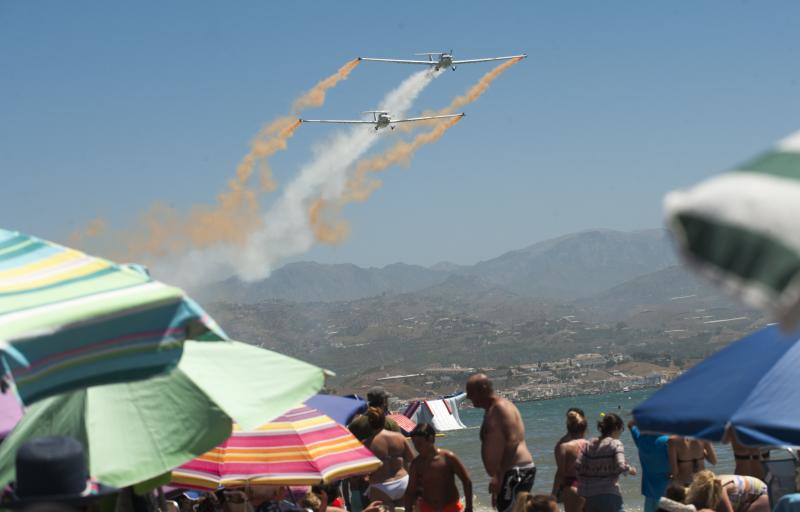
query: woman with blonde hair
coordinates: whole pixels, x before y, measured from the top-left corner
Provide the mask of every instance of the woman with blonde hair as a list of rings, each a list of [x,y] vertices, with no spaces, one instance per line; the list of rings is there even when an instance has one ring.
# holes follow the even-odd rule
[[[558,512],[559,510],[556,499],[553,495],[534,495],[528,492],[520,492],[516,498],[511,512]]]
[[[686,502],[695,506],[698,510],[705,508],[715,510],[719,512],[770,512],[770,507],[766,484],[757,478],[737,475],[715,475],[712,471],[704,470],[696,474],[687,492]]]

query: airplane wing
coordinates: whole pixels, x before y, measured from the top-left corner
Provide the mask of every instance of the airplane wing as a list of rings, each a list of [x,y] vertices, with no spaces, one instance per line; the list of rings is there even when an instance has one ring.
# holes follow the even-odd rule
[[[300,119],[300,123],[322,123],[345,124],[377,124],[373,121],[361,120],[324,120],[304,119]]]
[[[478,59],[458,60],[452,62],[453,65],[457,65],[471,63],[483,62],[503,60],[508,60],[518,58],[526,58],[527,56],[525,53],[520,55],[506,56],[501,57],[485,58]]]
[[[391,121],[392,123],[407,122],[412,122],[428,120],[437,119],[451,118],[458,117],[462,117],[466,114],[462,113],[460,114],[440,115],[432,116],[428,116],[412,118],[400,119],[392,119]]]
[[[388,59],[378,58],[369,58],[359,57],[359,60],[368,61],[388,62],[397,63],[409,64],[432,65],[437,65],[439,61],[417,60]]]

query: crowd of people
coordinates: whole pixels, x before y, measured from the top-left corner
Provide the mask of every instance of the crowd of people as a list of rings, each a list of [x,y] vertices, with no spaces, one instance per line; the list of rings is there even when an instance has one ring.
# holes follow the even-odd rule
[[[562,505],[564,512],[620,512],[625,509],[618,479],[623,475],[638,476],[640,471],[626,457],[621,437],[626,429],[622,419],[615,413],[602,414],[597,423],[597,436],[588,438],[589,422],[582,409],[570,408],[566,414],[566,432],[554,445],[556,472],[550,494],[532,494],[537,468],[525,440],[525,427],[519,411],[513,403],[497,394],[487,376],[480,374],[471,377],[466,384],[467,397],[475,407],[485,410],[479,436],[482,462],[488,477],[492,507],[500,512],[557,512]],[[717,475],[706,469],[706,464],[717,465],[717,457],[713,446],[705,441],[672,436],[642,433],[632,420],[626,425],[638,451],[645,512],[687,512],[703,510],[721,512],[768,512],[770,505],[761,462],[770,456],[768,451],[742,446],[730,433],[723,441],[732,444],[736,460],[735,475]],[[367,422],[371,430],[363,437],[365,443],[384,464],[384,469],[369,477],[368,497],[389,509],[402,504],[406,510],[418,509],[422,512],[445,512],[472,511],[473,503],[471,479],[461,460],[453,453],[435,446],[435,431],[431,425],[421,424],[410,434],[415,455],[397,432],[390,432],[383,417],[388,406],[385,393],[377,391],[370,395],[370,407],[364,418],[357,418],[351,427],[355,434]],[[456,487],[456,479],[461,481],[464,492],[463,505]]]
[[[388,394],[378,387],[367,394],[367,410],[350,421],[347,429],[383,463],[374,473],[331,484],[300,488],[252,486],[242,489],[224,489],[214,493],[185,493],[180,491],[152,506],[130,493],[128,509],[138,512],[157,509],[174,512],[391,512],[400,507],[410,512],[473,512],[473,486],[468,470],[456,453],[436,446],[436,431],[432,424],[420,423],[405,437],[397,423],[387,417],[389,411]],[[559,512],[562,505],[564,512],[620,512],[625,509],[618,479],[623,475],[636,476],[640,471],[627,459],[621,437],[626,428],[621,418],[615,413],[602,414],[597,422],[597,437],[587,437],[590,424],[583,410],[571,407],[566,413],[566,432],[556,443],[553,451],[557,470],[549,494],[532,493],[537,469],[527,444],[523,419],[515,404],[496,393],[488,376],[479,373],[467,379],[466,397],[484,413],[479,435],[481,459],[489,481],[488,490],[493,508],[500,512]],[[642,433],[632,420],[626,424],[639,453],[644,512],[769,512],[770,505],[761,462],[769,457],[768,451],[740,445],[730,433],[723,441],[731,444],[736,458],[735,474],[716,474],[705,468],[718,462],[713,446],[706,441]],[[17,480],[7,491],[0,507],[59,511],[91,509],[97,501],[117,491],[88,479],[82,445],[69,438],[43,438],[24,444],[17,455]]]

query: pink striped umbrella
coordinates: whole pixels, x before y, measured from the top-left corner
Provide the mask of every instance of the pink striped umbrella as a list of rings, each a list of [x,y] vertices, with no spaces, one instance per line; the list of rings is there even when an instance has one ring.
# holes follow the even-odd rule
[[[409,434],[413,431],[417,424],[412,420],[404,415],[399,413],[389,414],[386,419],[392,419],[401,429],[405,434]]]
[[[238,487],[257,484],[280,485],[308,485],[329,482],[375,471],[382,463],[344,427],[315,409],[304,406],[293,409],[276,419],[251,431],[243,431],[235,424],[232,436],[221,445],[174,470],[172,474],[172,484],[179,487],[213,491],[219,487]]]

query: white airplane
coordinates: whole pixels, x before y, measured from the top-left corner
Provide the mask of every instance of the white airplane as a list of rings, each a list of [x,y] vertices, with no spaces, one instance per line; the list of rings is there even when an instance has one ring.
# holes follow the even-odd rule
[[[345,124],[369,124],[374,125],[375,130],[386,127],[395,128],[394,123],[425,121],[426,120],[462,117],[466,115],[463,113],[457,114],[429,116],[400,119],[392,119],[388,111],[365,111],[364,114],[373,114],[373,120],[326,120],[300,119],[300,123],[322,123]]]
[[[414,55],[428,56],[428,60],[413,60],[393,59],[375,58],[359,57],[358,60],[369,61],[387,62],[409,64],[413,64],[433,66],[436,71],[450,67],[454,71],[457,65],[464,64],[503,60],[508,60],[518,58],[526,58],[527,54],[488,58],[461,60],[455,60],[453,56],[453,50],[449,52],[432,52],[418,53]],[[434,61],[434,56],[438,57]]]

